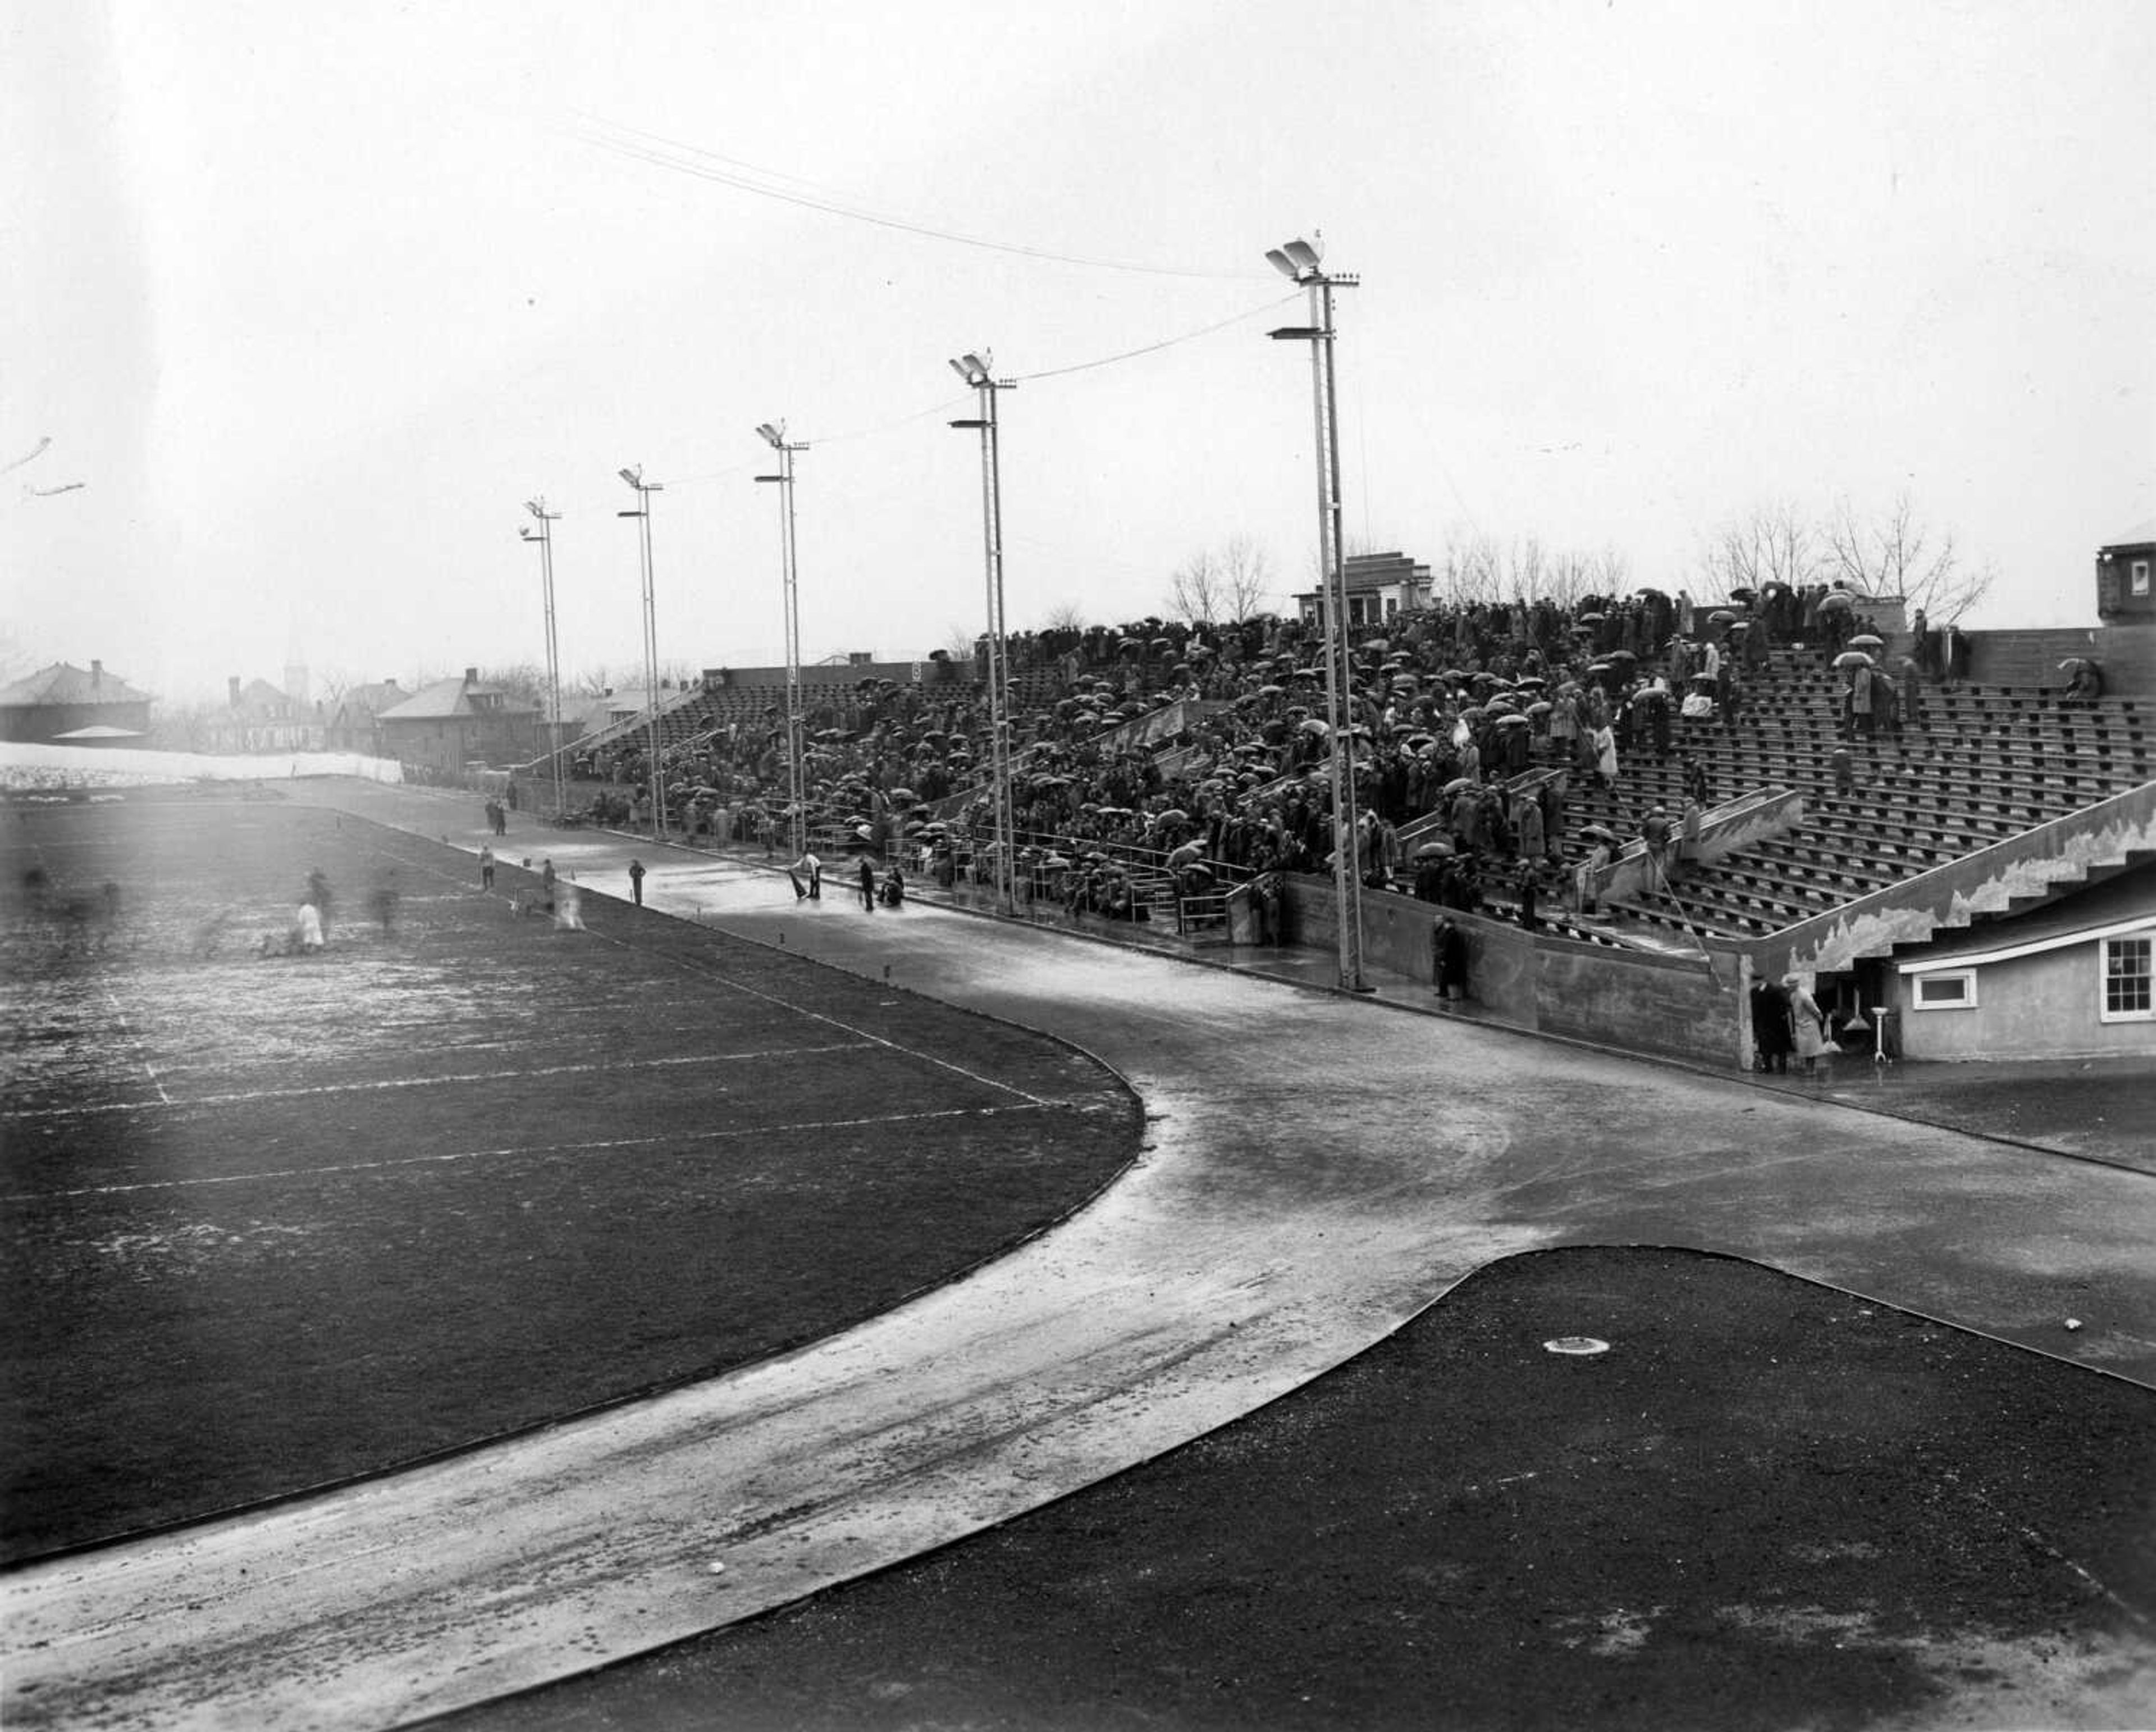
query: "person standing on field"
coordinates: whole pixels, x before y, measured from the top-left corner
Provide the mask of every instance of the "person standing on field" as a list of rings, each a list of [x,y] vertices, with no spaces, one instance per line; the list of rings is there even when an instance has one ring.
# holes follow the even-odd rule
[[[644,905],[644,882],[647,870],[639,859],[633,858],[628,868],[634,905],[640,907]]]

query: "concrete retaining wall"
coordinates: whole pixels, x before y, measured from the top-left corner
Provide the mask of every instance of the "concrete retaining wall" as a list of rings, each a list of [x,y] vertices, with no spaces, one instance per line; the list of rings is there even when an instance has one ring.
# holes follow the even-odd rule
[[[1704,962],[1630,951],[1527,931],[1510,922],[1453,912],[1450,916],[1468,941],[1470,997],[1480,1015],[1517,1028],[1719,1066],[1742,1066],[1744,1051],[1735,955]],[[1444,909],[1396,893],[1364,890],[1362,899],[1366,964],[1426,981],[1433,978],[1430,933]],[[1300,945],[1330,952],[1338,942],[1331,881],[1306,875],[1290,878],[1286,892],[1292,938]]]

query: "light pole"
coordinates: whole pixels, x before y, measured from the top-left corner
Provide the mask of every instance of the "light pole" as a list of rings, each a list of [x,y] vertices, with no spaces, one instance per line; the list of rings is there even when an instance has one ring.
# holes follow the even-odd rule
[[[663,489],[663,484],[645,482],[639,465],[619,470],[619,475],[639,495],[639,508],[619,512],[618,516],[639,519],[646,676],[647,744],[654,841],[664,838],[665,814],[658,722],[658,660],[654,593],[654,568],[649,495]]]
[[[796,859],[805,851],[806,824],[798,614],[797,546],[794,506],[794,454],[810,449],[806,443],[786,441],[783,422],[760,424],[755,431],[779,454],[779,473],[756,476],[757,482],[778,484],[781,492],[782,562],[787,664],[786,711],[790,850]]]
[[[552,770],[555,821],[559,824],[566,809],[562,762],[562,724],[551,524],[560,518],[561,513],[547,510],[543,496],[526,501],[526,509],[538,522],[536,531],[527,526],[520,527],[520,533],[526,541],[536,542],[541,550],[551,722],[549,757]]]
[[[997,856],[996,876],[998,906],[1005,915],[1014,914],[1014,839],[1008,714],[1008,675],[1001,526],[998,393],[1015,388],[1014,380],[993,377],[990,358],[970,352],[948,363],[978,394],[979,414],[951,421],[952,428],[979,429],[982,448],[993,791]]]
[[[1326,630],[1326,680],[1330,736],[1329,777],[1334,816],[1334,866],[1339,986],[1358,992],[1372,990],[1363,979],[1357,816],[1352,753],[1351,666],[1348,645],[1333,348],[1332,289],[1357,285],[1356,276],[1323,271],[1320,248],[1298,238],[1266,253],[1267,260],[1287,279],[1309,290],[1311,324],[1272,331],[1272,338],[1308,342],[1313,365],[1322,597]]]

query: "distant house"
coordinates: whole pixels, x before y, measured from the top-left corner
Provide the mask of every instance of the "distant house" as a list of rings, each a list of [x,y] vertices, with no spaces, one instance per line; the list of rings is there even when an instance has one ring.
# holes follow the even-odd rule
[[[151,696],[105,672],[101,661],[93,660],[88,671],[58,662],[0,689],[0,740],[71,744],[139,744],[150,730]]]
[[[2156,865],[2146,865],[2020,916],[1991,920],[1942,938],[1897,965],[1890,984],[1891,1006],[1900,1013],[1902,1052],[1912,1059],[1963,1060],[2085,1057],[2156,1053]]]
[[[481,683],[476,668],[467,668],[462,677],[437,681],[377,717],[382,754],[406,763],[452,774],[473,765],[506,766],[527,763],[539,753],[539,717],[536,710],[501,687]]]
[[[2152,570],[2156,570],[2156,519],[2130,528],[2122,538],[2097,549],[2098,617],[2107,622],[2156,621],[2156,581],[2152,581]]]
[[[1399,614],[1428,607],[1430,599],[1431,569],[1397,552],[1348,557],[1342,576],[1350,627],[1381,628]],[[1295,596],[1301,619],[1308,623],[1322,625],[1326,617],[1326,595],[1322,588]]]
[[[208,750],[221,753],[264,753],[321,749],[325,729],[321,717],[309,712],[305,703],[259,677],[244,683],[236,676],[228,677],[227,705],[208,717]]]
[[[391,756],[383,746],[380,717],[415,695],[403,690],[393,677],[386,681],[356,685],[346,690],[325,713],[325,744],[328,750],[378,757]]]

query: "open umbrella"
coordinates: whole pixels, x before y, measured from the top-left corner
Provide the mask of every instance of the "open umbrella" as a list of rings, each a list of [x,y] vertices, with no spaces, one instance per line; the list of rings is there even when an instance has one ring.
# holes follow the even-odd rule
[[[1734,622],[1737,616],[1733,611],[1727,609],[1717,609],[1708,614],[1709,624],[1729,624]]]
[[[1473,779],[1463,777],[1455,779],[1445,785],[1443,793],[1448,796],[1454,795],[1478,785]]]
[[[1502,727],[1526,727],[1531,725],[1527,715],[1513,713],[1499,716],[1496,725]]]
[[[1832,666],[1838,670],[1848,670],[1874,666],[1872,657],[1861,650],[1848,650],[1836,656]]]
[[[1619,840],[1612,830],[1598,822],[1580,826],[1578,832],[1579,835],[1594,840],[1615,843]]]
[[[1869,650],[1877,650],[1885,647],[1884,640],[1876,635],[1867,633],[1853,636],[1848,640],[1849,647]]]
[[[2076,672],[2090,666],[2086,658],[2070,657],[2058,664],[2058,671],[2063,672]],[[1852,644],[1860,640],[1852,639]]]
[[[1817,609],[1821,612],[1849,610],[1855,606],[1854,598],[1846,592],[1835,590],[1820,599]]]
[[[1454,851],[1450,845],[1440,841],[1430,841],[1418,846],[1414,851],[1413,857],[1416,859],[1427,859],[1449,857]]]

